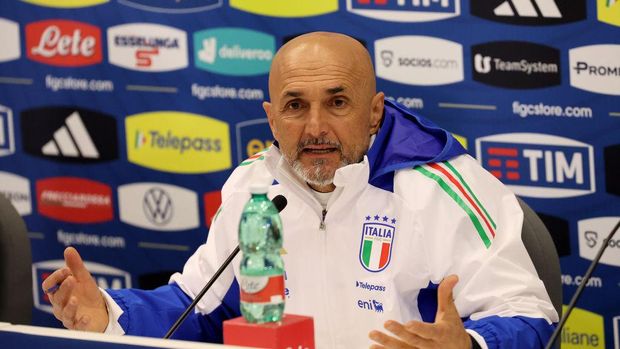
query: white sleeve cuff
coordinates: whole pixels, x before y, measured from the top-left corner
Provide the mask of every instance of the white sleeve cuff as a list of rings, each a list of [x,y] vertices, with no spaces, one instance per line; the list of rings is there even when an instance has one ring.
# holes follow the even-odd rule
[[[105,290],[100,288],[100,290],[105,300],[108,313],[109,322],[104,332],[105,334],[124,335],[125,333],[118,320],[123,313],[123,311],[120,307],[114,300]]]
[[[486,342],[483,337],[476,332],[472,330],[468,329],[466,329],[466,332],[479,344],[482,349],[488,349]]]

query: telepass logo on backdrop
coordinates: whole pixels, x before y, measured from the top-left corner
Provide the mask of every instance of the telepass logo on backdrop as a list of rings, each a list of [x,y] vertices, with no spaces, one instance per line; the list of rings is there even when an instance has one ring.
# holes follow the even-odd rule
[[[460,0],[428,0],[424,1],[406,0],[347,0],[347,10],[352,13],[367,17],[383,20],[397,22],[419,22],[440,20],[458,16],[460,15]]]
[[[84,66],[96,64],[102,62],[101,32],[99,28],[93,25],[77,21],[56,19],[34,22],[26,25],[26,43],[27,57],[31,60],[50,65],[70,67],[71,66]]]
[[[275,39],[272,35],[252,30],[240,28],[217,28],[200,31],[193,34],[196,67],[212,72],[228,75],[240,76],[264,74],[268,73],[275,50]]]
[[[128,161],[149,168],[162,171],[176,173],[205,173],[223,170],[231,168],[231,157],[229,127],[227,123],[207,116],[189,113],[173,111],[160,111],[130,115],[125,119]]]
[[[99,287],[103,289],[115,289],[132,288],[131,275],[126,271],[103,264],[86,261],[84,263]],[[66,266],[65,260],[48,260],[34,263],[32,267],[34,282],[34,302],[35,308],[52,314],[52,306],[47,295],[41,288],[42,282],[52,273],[58,269]]]
[[[21,113],[21,132],[24,151],[30,154],[47,158],[51,160],[66,162],[90,163],[114,160],[118,155],[117,129],[115,119],[111,116],[90,110],[78,108],[62,107],[44,107],[26,110]]]
[[[471,13],[476,16],[498,22],[521,25],[548,25],[561,24],[584,20],[586,17],[586,0],[472,0],[471,5]]]
[[[288,0],[263,0],[259,1],[253,0],[230,0],[229,4],[232,8],[260,15],[278,17],[304,17],[315,16],[338,11],[338,0],[298,0],[294,1]]]
[[[518,195],[540,198],[565,198],[595,193],[594,159],[592,146],[572,139],[552,135],[532,133],[510,133],[483,137],[476,140],[476,152],[478,160],[486,169],[508,186]]]
[[[188,66],[188,59],[187,36],[184,30],[158,24],[144,23],[132,23],[110,27],[107,31],[108,41],[108,53],[110,63],[127,69],[142,71],[162,72],[175,70],[184,68]]]

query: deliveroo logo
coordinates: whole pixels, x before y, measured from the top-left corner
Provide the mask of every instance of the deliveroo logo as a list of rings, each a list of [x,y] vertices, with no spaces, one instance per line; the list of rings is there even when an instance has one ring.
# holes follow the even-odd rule
[[[258,75],[268,73],[275,50],[275,38],[265,33],[241,28],[216,28],[200,31],[194,33],[194,41],[195,63],[197,68],[220,74],[239,76]]]

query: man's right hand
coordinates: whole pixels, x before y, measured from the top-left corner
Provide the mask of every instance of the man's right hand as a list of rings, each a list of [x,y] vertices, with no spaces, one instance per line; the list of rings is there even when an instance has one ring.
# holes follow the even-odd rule
[[[66,328],[85,331],[98,332],[104,332],[108,324],[108,315],[105,300],[92,276],[85,266],[75,247],[67,247],[64,252],[66,267],[56,270],[43,281],[42,288],[47,293],[53,308],[53,313],[57,319],[61,321]],[[60,286],[54,291],[56,285]]]

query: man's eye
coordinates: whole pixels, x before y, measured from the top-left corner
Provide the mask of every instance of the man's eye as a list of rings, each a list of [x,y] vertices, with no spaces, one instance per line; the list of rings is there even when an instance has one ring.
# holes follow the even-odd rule
[[[296,110],[300,109],[302,105],[301,104],[300,102],[290,102],[287,106],[286,110],[287,109],[292,110]]]
[[[346,105],[346,101],[343,99],[336,99],[333,101],[333,105],[336,107],[342,107]]]

